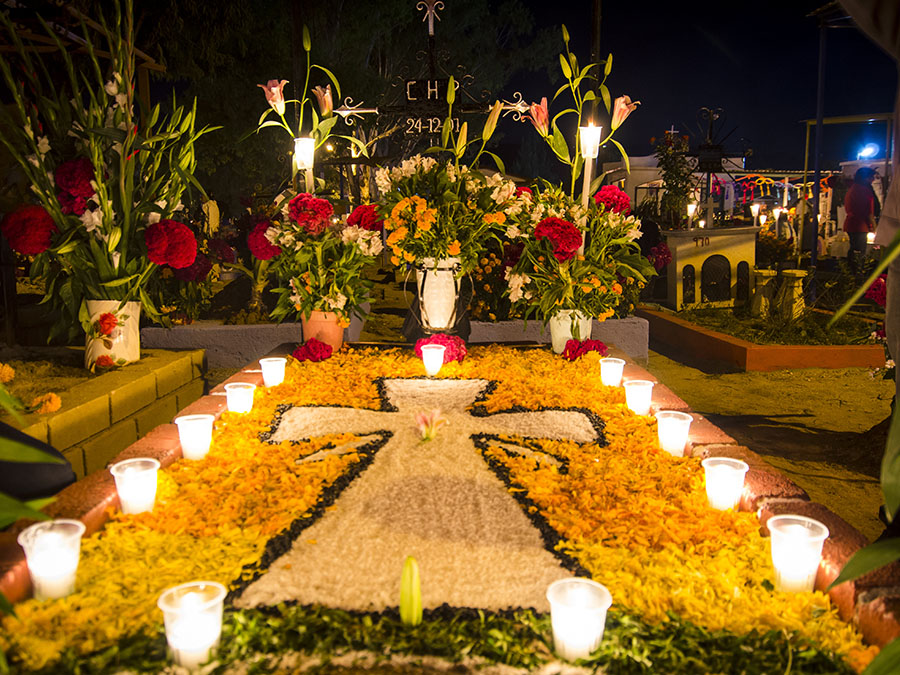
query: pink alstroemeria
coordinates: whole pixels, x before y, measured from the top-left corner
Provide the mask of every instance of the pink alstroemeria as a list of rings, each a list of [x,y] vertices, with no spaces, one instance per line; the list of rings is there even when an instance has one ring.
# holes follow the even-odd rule
[[[611,124],[612,130],[616,130],[635,109],[640,103],[640,101],[632,102],[629,96],[625,95],[615,99],[613,109]]]
[[[317,100],[322,117],[330,117],[333,111],[333,99],[330,84],[325,87],[317,86],[313,88],[313,93]]]
[[[540,103],[533,103],[530,105],[529,112],[527,116],[541,136],[547,137],[549,129],[549,116],[547,98],[543,97]]]
[[[264,85],[256,85],[263,88],[268,103],[279,115],[283,115],[285,111],[285,101],[283,93],[283,88],[289,82],[286,80],[270,80]]]
[[[418,430],[419,429],[423,441],[428,441],[433,439],[436,435],[438,429],[448,424],[448,420],[443,417],[439,409],[434,409],[429,413],[420,412],[416,414],[415,419]]]

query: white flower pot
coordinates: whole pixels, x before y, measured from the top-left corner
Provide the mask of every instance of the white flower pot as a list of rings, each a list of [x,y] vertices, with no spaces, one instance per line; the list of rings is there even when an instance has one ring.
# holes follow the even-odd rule
[[[96,367],[102,368],[125,365],[140,360],[140,333],[139,329],[141,306],[141,302],[128,302],[119,310],[120,302],[115,300],[87,300],[87,307],[90,318],[90,327],[86,334],[85,351],[85,367],[89,369]],[[111,327],[112,321],[104,315],[112,315],[115,319],[115,325]]]
[[[459,290],[459,280],[456,275],[460,268],[460,260],[454,257],[436,261],[431,258],[423,259],[416,269],[416,281],[422,326],[426,332],[440,332],[452,329],[456,322],[456,309]]]
[[[562,353],[568,340],[575,339],[583,341],[591,338],[592,321],[590,317],[576,310],[560,310],[548,322],[550,330],[552,350],[556,353]]]

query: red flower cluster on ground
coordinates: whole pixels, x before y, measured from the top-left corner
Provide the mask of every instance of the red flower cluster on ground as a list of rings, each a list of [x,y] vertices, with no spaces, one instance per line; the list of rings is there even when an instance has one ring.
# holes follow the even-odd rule
[[[865,298],[875,301],[879,306],[884,307],[886,303],[886,275],[882,274],[875,280],[865,293]]]
[[[185,282],[193,282],[198,283],[204,281],[212,268],[212,261],[204,254],[198,252],[194,261],[190,266],[175,271],[175,277],[179,280]]]
[[[594,200],[597,205],[604,205],[607,212],[612,212],[627,215],[630,213],[630,198],[624,191],[613,185],[602,186],[594,196]]]
[[[97,357],[93,365],[98,368],[111,368],[116,366],[115,361],[108,355],[101,355]]]
[[[418,358],[422,359],[422,346],[432,344],[441,345],[445,347],[443,363],[446,364],[452,361],[462,362],[467,355],[467,350],[465,342],[461,337],[439,333],[426,338],[418,339],[415,345],[415,353]]]
[[[145,240],[150,261],[159,265],[167,264],[174,269],[182,269],[192,265],[197,255],[197,243],[193,232],[184,224],[173,220],[165,219],[148,227],[145,232]]]
[[[292,353],[292,357],[299,361],[307,361],[318,362],[326,359],[330,357],[333,350],[331,345],[324,343],[314,338],[310,338],[306,343],[297,347]]]
[[[661,242],[650,249],[647,258],[658,272],[671,262],[672,258],[671,251],[665,242]]]
[[[587,340],[581,341],[574,339],[569,339],[566,344],[562,356],[570,361],[574,361],[586,354],[593,351],[599,352],[603,356],[607,356],[608,352],[608,348],[602,341],[596,340]]]
[[[357,226],[370,231],[382,231],[383,227],[383,219],[381,219],[374,204],[358,205],[347,218],[347,224]]]
[[[559,262],[564,262],[574,257],[582,242],[580,231],[574,224],[556,217],[548,217],[537,224],[534,235],[537,240],[548,238],[553,246],[553,254]]]
[[[6,215],[0,226],[0,231],[6,238],[13,250],[23,255],[37,255],[47,250],[51,244],[51,234],[59,231],[50,215],[41,205],[26,205]]]
[[[307,193],[300,193],[290,201],[288,214],[291,219],[305,229],[307,233],[313,236],[319,235],[328,227],[333,211],[333,207],[327,200],[314,197]]]
[[[274,245],[266,238],[265,233],[272,224],[268,221],[260,221],[248,235],[248,246],[253,256],[260,260],[269,260],[279,255],[282,251],[279,247]]]
[[[119,322],[115,315],[109,312],[105,312],[100,315],[97,321],[97,326],[101,335],[111,335],[112,331],[118,326]]]
[[[237,258],[235,250],[223,239],[215,238],[208,241],[209,250],[213,257],[219,261],[225,263],[235,263]]]

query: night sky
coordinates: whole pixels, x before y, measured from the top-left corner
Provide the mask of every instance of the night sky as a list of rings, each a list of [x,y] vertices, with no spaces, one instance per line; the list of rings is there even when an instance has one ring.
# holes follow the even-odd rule
[[[651,154],[650,138],[671,127],[696,134],[699,128],[696,111],[703,106],[724,108],[726,117],[722,135],[734,129],[725,145],[729,149],[753,148],[747,168],[802,169],[805,128],[799,121],[815,117],[819,33],[816,20],[805,16],[825,3],[818,0],[761,0],[739,3],[692,0],[681,2],[643,2],[604,2],[602,10],[601,51],[614,54],[614,67],[608,83],[613,96],[627,94],[643,103],[616,135],[631,155]],[[825,116],[892,112],[897,82],[897,66],[886,54],[855,27],[827,30]],[[572,34],[572,44],[581,61],[587,63],[590,46],[591,0],[576,2],[532,2],[537,20],[545,25],[565,23]],[[856,158],[857,149],[870,140],[878,144],[884,157],[884,125],[829,126],[825,127],[824,168],[837,168],[838,161]],[[545,94],[535,80],[522,86],[526,100],[538,99]]]

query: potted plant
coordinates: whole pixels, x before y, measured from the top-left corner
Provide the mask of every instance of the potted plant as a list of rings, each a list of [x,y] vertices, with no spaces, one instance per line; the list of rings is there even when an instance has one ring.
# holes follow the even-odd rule
[[[0,140],[17,165],[30,191],[23,195],[23,205],[5,217],[1,230],[15,251],[33,257],[30,274],[46,282],[46,302],[60,313],[50,335],[73,338],[79,325],[86,334],[85,367],[120,365],[140,358],[138,322],[141,311],[149,318],[167,323],[157,308],[160,295],[150,284],[159,265],[181,270],[193,265],[198,247],[193,232],[179,220],[184,195],[191,186],[203,191],[192,175],[195,167],[194,142],[211,128],[195,128],[195,110],[173,104],[168,114],[158,104],[138,115],[135,110],[135,58],[131,0],[125,0],[124,9],[116,3],[113,23],[103,23],[108,55],[102,63],[88,28],[82,24],[88,63],[78,64],[53,30],[48,29],[49,39],[56,45],[66,76],[62,83],[49,74],[54,71],[20,39],[8,17],[0,14],[22,67],[13,71],[12,61],[0,58],[0,72],[12,97],[12,106],[0,106],[0,120],[5,128]]]
[[[627,214],[627,197],[619,190],[599,193],[586,212],[558,187],[545,183],[531,197],[531,208],[522,211],[507,231],[522,247],[521,257],[506,273],[510,302],[523,305],[525,317],[537,316],[550,328],[552,345],[555,353],[562,353],[568,339],[586,340],[590,338],[591,319],[602,321],[612,316],[621,299],[624,287],[630,284],[644,284],[655,272],[635,242],[640,236],[640,221]],[[578,253],[583,241],[585,251]]]
[[[273,220],[263,235],[272,247],[280,249],[280,254],[272,258],[274,270],[282,284],[273,291],[279,295],[277,305],[271,316],[279,321],[292,314],[300,314],[303,325],[304,340],[315,338],[337,349],[342,345],[343,328],[349,325],[352,313],[363,318],[361,307],[369,298],[371,283],[363,275],[364,268],[373,262],[383,247],[377,221],[366,218],[351,218],[356,224],[348,224],[342,221],[332,222],[333,208],[327,200],[303,192],[289,201],[281,220]]]

